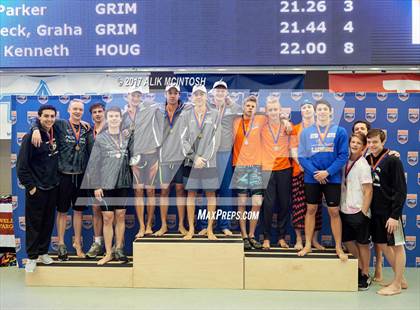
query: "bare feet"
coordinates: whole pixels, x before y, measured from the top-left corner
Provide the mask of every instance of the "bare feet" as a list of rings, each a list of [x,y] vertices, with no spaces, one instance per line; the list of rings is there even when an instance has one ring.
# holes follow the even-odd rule
[[[188,233],[182,238],[185,240],[191,240],[193,238],[194,232],[188,231]]]
[[[213,231],[208,231],[207,236],[209,240],[217,240],[217,238],[215,234],[214,235]]]
[[[270,248],[270,241],[266,239],[263,241],[262,249],[265,250],[269,250]]]
[[[375,268],[375,271],[373,281],[378,282],[382,282],[383,280],[382,272],[382,268],[380,266],[379,268]]]
[[[151,226],[147,226],[146,228],[145,235],[152,235],[153,234],[152,227]]]
[[[303,248],[302,240],[297,240],[295,246],[294,244],[294,249],[300,250],[304,249]]]
[[[74,242],[73,247],[76,251],[76,253],[77,257],[81,258],[85,258],[86,257],[85,253],[84,253],[82,248],[81,245],[77,244],[76,245]]]
[[[313,241],[312,244],[313,247],[318,250],[325,250],[325,246],[324,248],[318,241]]]
[[[184,226],[179,226],[178,230],[181,235],[185,236],[188,232],[185,228]]]
[[[109,262],[110,261],[112,261],[113,257],[112,259],[112,254],[109,254],[105,255],[102,259],[97,262],[97,265],[103,265]]]
[[[140,228],[138,232],[135,236],[135,239],[143,238],[145,234],[145,230],[144,228]]]
[[[402,293],[401,292],[401,286],[397,285],[393,283],[391,285],[384,287],[377,292],[377,294],[384,296],[390,296],[398,294]]]
[[[233,234],[231,230],[227,229],[223,229],[222,232],[223,232],[225,236],[232,236]]]
[[[297,253],[298,256],[304,256],[311,252],[312,251],[310,247],[306,247],[306,245],[302,250]]]
[[[408,289],[408,284],[406,280],[404,278],[401,282],[401,289]],[[380,285],[386,287],[392,285],[392,281],[391,283],[380,283]]]
[[[336,253],[338,257],[339,257],[342,262],[346,262],[348,259],[348,254],[347,256],[341,248],[336,248]]]
[[[159,230],[154,233],[153,235],[159,237],[164,235],[168,231],[167,226],[162,226]]]
[[[207,235],[207,228],[203,228],[205,229],[200,230],[198,234],[199,236],[203,236]]]
[[[284,248],[288,249],[289,247],[289,246],[285,240],[284,239],[280,239],[278,242],[278,245],[282,248]]]

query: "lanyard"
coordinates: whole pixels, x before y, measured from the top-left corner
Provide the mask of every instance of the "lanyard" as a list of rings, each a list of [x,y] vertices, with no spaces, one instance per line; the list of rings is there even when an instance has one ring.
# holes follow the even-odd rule
[[[349,173],[356,163],[362,156],[361,154],[355,161],[354,160],[350,166],[349,167],[349,162],[347,162],[345,172],[345,180],[347,180],[347,177]]]
[[[70,126],[71,124],[72,131],[75,137],[76,141],[76,148],[77,146],[80,150],[79,143],[80,139],[81,127],[82,127],[80,123],[79,126],[78,132],[77,130],[76,132],[74,125],[69,120]]]
[[[277,145],[282,129],[281,123],[280,125],[277,133],[276,136],[275,136],[273,131],[269,123],[268,124],[269,130],[273,139],[274,143],[275,144]]]
[[[328,133],[329,127],[330,129],[330,124],[328,124],[328,125],[323,133],[321,133],[320,128],[317,124],[316,126],[317,130],[321,144],[325,144],[324,141]]]
[[[254,117],[252,117],[248,131],[245,128],[245,121],[242,115],[242,127],[243,133],[245,137],[245,144],[248,144],[248,137],[253,127]]]
[[[371,168],[372,166],[372,171],[375,171],[377,167],[388,153],[389,153],[389,150],[387,150],[378,160],[375,165],[373,162],[373,154],[371,154],[370,160]]]
[[[200,124],[200,120],[197,117],[197,115],[195,111],[194,110],[194,115],[196,123],[199,129],[202,130],[207,113],[207,107],[204,112],[204,116]]]

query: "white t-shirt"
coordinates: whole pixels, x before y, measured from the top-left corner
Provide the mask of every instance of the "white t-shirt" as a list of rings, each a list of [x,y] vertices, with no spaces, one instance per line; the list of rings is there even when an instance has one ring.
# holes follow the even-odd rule
[[[340,205],[341,211],[346,214],[355,214],[361,211],[363,204],[363,191],[362,184],[372,184],[371,168],[366,159],[362,156],[363,157],[359,158],[352,168],[347,176],[347,179],[343,178],[341,190],[341,201]],[[370,208],[367,215],[370,217]],[[345,165],[343,174],[344,176],[346,167]],[[349,166],[351,163],[349,161]]]

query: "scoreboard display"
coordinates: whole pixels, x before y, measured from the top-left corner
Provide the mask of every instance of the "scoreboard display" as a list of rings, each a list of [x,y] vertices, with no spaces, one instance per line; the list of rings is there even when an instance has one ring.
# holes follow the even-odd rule
[[[420,0],[133,0],[121,1],[99,0],[1,0],[0,5],[0,69],[71,67],[75,68],[112,67],[203,67],[226,66],[282,66],[405,65],[418,65],[420,61]]]

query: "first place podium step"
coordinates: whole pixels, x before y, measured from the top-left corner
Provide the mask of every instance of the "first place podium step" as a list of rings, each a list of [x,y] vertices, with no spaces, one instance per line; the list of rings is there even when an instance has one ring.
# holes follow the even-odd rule
[[[136,240],[133,245],[133,286],[144,288],[214,288],[243,289],[244,257],[243,241],[239,234],[228,237],[217,235],[218,240],[209,240],[205,237],[196,236],[191,240],[184,240],[181,235],[176,234],[158,238],[148,237]]]

